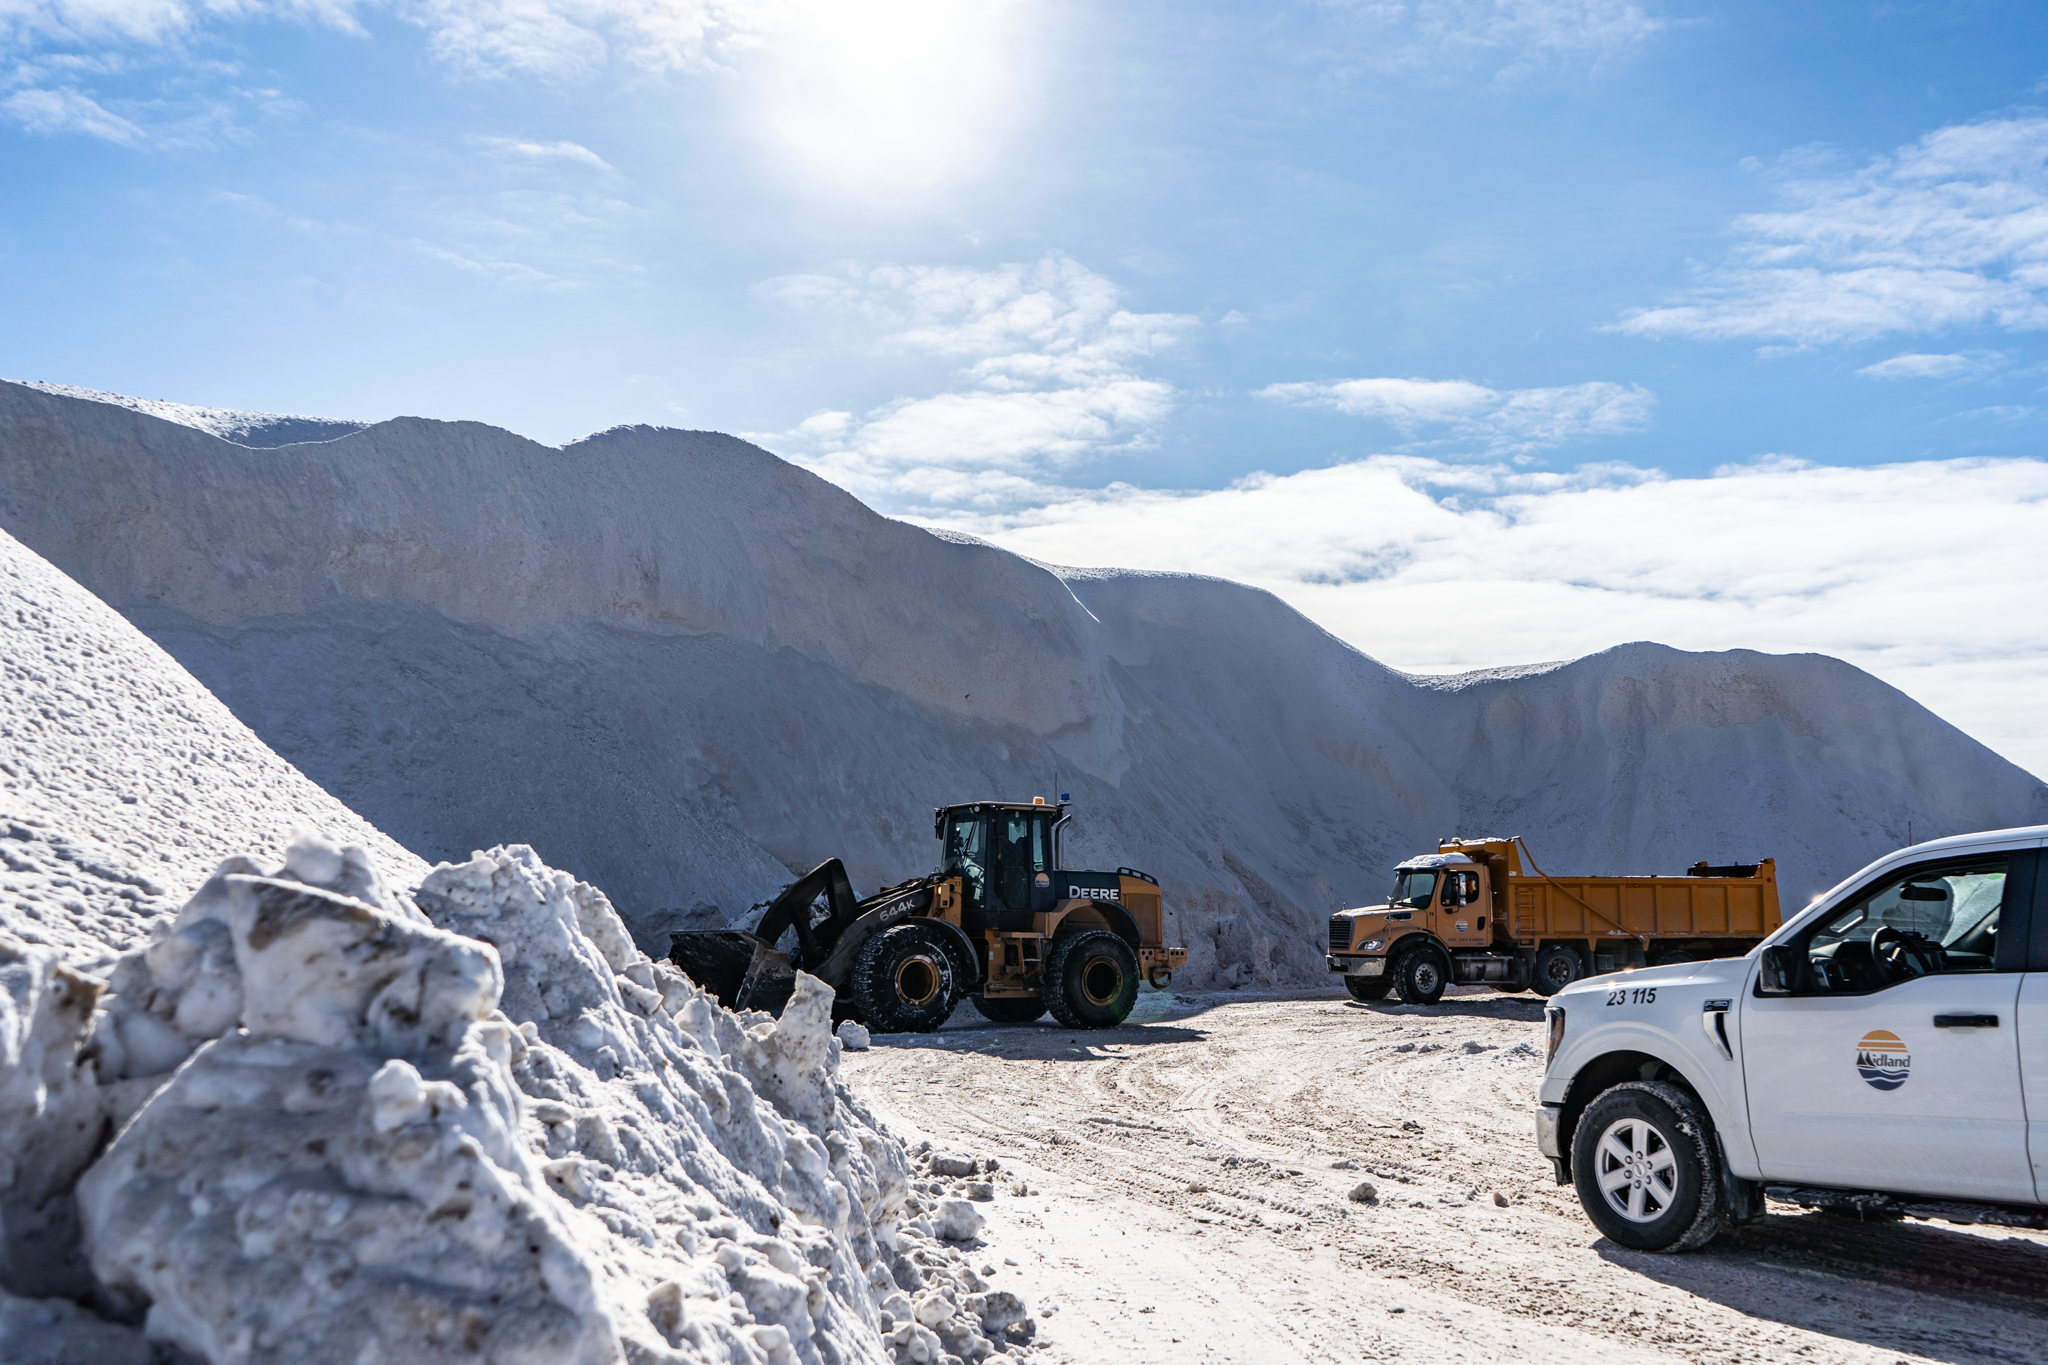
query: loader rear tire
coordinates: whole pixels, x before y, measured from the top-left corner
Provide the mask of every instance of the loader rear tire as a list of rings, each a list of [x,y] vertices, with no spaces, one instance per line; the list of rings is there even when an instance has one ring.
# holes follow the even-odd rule
[[[992,999],[977,995],[969,998],[974,1007],[984,1018],[996,1023],[1020,1024],[1035,1021],[1045,1013],[1047,1006],[1041,997],[1000,997]]]
[[[1045,998],[1055,1018],[1066,1027],[1078,1029],[1108,1028],[1122,1024],[1134,1006],[1140,978],[1136,955],[1120,936],[1104,930],[1086,930],[1055,941],[1044,968]]]
[[[1343,980],[1351,999],[1361,1003],[1383,1000],[1389,993],[1393,984],[1390,978],[1383,976],[1375,978],[1347,976]]]
[[[930,1032],[945,1022],[956,1000],[952,959],[939,935],[923,925],[907,923],[882,931],[860,949],[850,974],[850,995],[864,1025],[875,1033]]]

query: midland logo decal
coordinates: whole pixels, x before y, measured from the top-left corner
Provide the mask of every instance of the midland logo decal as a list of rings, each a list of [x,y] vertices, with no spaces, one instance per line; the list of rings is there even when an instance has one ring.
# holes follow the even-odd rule
[[[1911,1058],[1906,1046],[1898,1036],[1886,1030],[1873,1030],[1865,1035],[1857,1045],[1856,1064],[1858,1074],[1874,1088],[1885,1091],[1896,1090],[1905,1084],[1910,1074]]]

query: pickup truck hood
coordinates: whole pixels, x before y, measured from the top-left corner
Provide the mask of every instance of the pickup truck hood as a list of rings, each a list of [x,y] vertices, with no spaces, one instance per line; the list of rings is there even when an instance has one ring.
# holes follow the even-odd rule
[[[1749,967],[1747,957],[1709,960],[1619,971],[1583,979],[1562,991],[1559,996],[1584,994],[1625,987],[1657,986],[1670,983],[1725,984],[1731,989],[1745,980]]]

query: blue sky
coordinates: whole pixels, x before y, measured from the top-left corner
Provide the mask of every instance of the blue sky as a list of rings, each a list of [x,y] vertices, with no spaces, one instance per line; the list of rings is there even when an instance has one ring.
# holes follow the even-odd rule
[[[2029,5],[1485,0],[1240,5],[761,0],[0,0],[0,374],[210,405],[374,418],[404,413],[491,421],[553,443],[632,420],[742,432],[840,482],[886,512],[967,529],[1050,560],[1213,571],[1268,586],[1371,654],[1419,671],[1562,657],[1641,637],[1693,648],[1823,649],[1872,668],[2035,771],[2048,770],[2048,614],[2032,601],[2048,568],[2042,436],[2048,425],[2048,13]],[[1445,601],[1513,603],[1512,624],[1445,630]]]

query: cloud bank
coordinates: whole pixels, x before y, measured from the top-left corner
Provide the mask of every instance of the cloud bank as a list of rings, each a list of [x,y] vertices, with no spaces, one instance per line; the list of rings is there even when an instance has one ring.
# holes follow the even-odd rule
[[[2048,461],[1959,459],[1846,469],[1777,461],[1722,469],[1709,478],[1678,479],[1629,465],[1587,466],[1568,473],[1530,472],[1505,464],[1472,466],[1410,456],[1383,456],[1288,476],[1256,475],[1223,490],[1179,493],[1116,487],[1005,516],[947,518],[945,523],[1047,562],[1215,574],[1267,588],[1361,650],[1411,672],[1447,672],[1579,655],[1644,638],[1684,648],[1829,652],[1876,673],[2036,773],[2048,772],[2048,729],[2037,700],[2048,688],[2048,617],[2033,601],[2048,575],[2048,541],[2038,533],[2048,506]]]
[[[859,347],[882,361],[941,362],[947,367],[944,393],[901,398],[862,414],[833,410],[816,413],[789,432],[750,435],[861,496],[931,511],[956,506],[994,513],[1061,494],[1060,473],[1106,452],[1146,447],[1176,403],[1173,385],[1140,372],[1140,362],[1173,349],[1199,324],[1191,315],[1129,312],[1113,283],[1067,257],[1052,254],[1038,261],[981,271],[937,266],[892,266],[772,279],[761,292],[826,324],[849,325],[865,338]]]
[[[1707,269],[1690,295],[1668,306],[1630,310],[1614,329],[1647,337],[1761,341],[1814,345],[1987,324],[2018,332],[2048,327],[2048,118],[2014,118],[1941,128],[1848,176],[1802,175],[1799,156],[1779,178],[1786,210],[1743,216],[1733,225],[1738,242],[1727,261]]]

